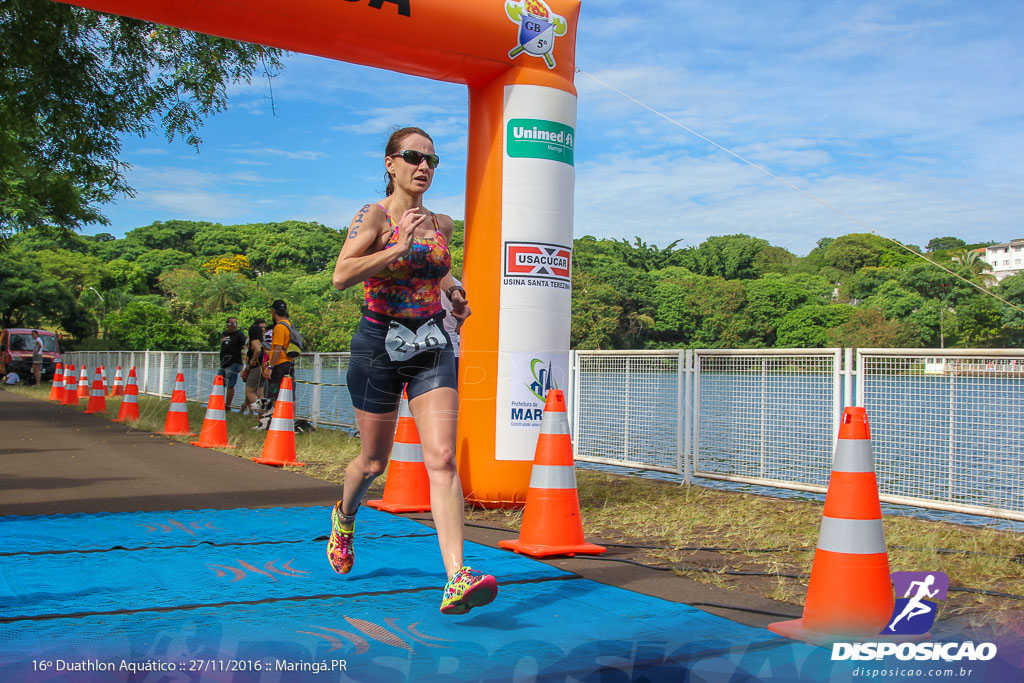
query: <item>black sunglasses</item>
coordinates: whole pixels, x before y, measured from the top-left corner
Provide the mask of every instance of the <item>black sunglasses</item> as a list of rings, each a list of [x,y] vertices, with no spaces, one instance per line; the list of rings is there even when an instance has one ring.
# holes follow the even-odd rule
[[[402,157],[404,161],[412,165],[417,166],[425,159],[429,168],[433,169],[437,167],[439,163],[439,157],[435,154],[425,154],[418,151],[408,149],[389,155],[391,157]]]

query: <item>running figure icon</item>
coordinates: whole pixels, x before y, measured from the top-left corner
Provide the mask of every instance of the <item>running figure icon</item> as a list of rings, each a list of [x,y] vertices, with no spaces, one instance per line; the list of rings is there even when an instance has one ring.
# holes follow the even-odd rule
[[[894,631],[896,623],[905,618],[909,621],[918,616],[931,613],[935,605],[924,602],[925,598],[933,598],[939,593],[939,589],[928,590],[935,582],[935,575],[929,573],[923,581],[911,581],[903,597],[909,599],[901,613],[889,624],[888,630]],[[916,594],[911,597],[911,593],[915,591],[916,586]]]

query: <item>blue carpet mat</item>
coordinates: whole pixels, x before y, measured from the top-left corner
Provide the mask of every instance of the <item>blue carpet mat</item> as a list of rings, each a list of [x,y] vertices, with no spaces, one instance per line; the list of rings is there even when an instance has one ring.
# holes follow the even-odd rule
[[[220,510],[181,510],[177,511],[24,516],[0,516],[0,554],[70,550],[103,550],[114,548],[168,547],[209,543],[229,543],[310,540],[330,534],[330,507],[295,507],[287,508]],[[417,533],[431,534],[432,530],[412,521],[364,507],[359,514],[360,536],[398,535]]]
[[[358,562],[352,573],[341,577],[330,568],[323,541],[254,545],[160,549],[0,557],[0,614],[5,618],[131,610],[315,596],[351,595],[365,592],[427,590],[439,596],[445,574],[435,536],[399,538],[358,538],[357,545]],[[562,576],[566,572],[512,553],[499,553],[484,546],[466,542],[465,562],[510,582]]]
[[[804,645],[679,604],[588,581],[520,555],[467,542],[466,562],[498,576],[501,591],[493,604],[456,618],[438,613],[443,572],[436,539],[424,525],[368,509],[361,511],[356,569],[345,577],[329,569],[321,536],[327,508],[288,508],[279,510],[216,510],[2,519],[0,523],[12,545],[0,559],[0,680],[37,681],[207,680],[212,681],[539,681],[543,682],[694,681],[850,682],[860,680],[859,662],[832,662],[830,650]],[[142,549],[93,552],[42,552],[69,531],[82,549],[118,546],[131,534]],[[193,545],[167,548],[150,542],[157,534],[143,527],[172,519],[196,533],[194,537],[174,523],[166,533]],[[973,680],[1011,680],[1021,669],[998,662],[978,663]],[[916,681],[916,676],[890,675],[886,681]],[[948,665],[913,662],[926,670]],[[38,542],[34,540],[29,520],[39,526]]]
[[[423,681],[511,681],[647,680],[742,681],[850,680],[848,665],[831,663],[827,650],[802,645],[680,605],[580,579],[533,584],[502,585],[497,602],[460,618],[439,615],[437,592],[329,599],[166,612],[18,622],[0,626],[0,669],[11,673],[31,669],[26,653],[35,661],[98,662],[119,667],[121,660],[143,664],[156,662],[195,674],[205,667],[210,680]],[[305,677],[277,679],[288,670],[304,673]],[[243,669],[238,672],[208,671],[227,667]]]

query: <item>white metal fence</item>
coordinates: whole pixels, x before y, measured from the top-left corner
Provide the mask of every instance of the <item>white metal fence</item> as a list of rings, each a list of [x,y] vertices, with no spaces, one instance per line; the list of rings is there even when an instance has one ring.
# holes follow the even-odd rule
[[[881,497],[885,501],[1024,521],[1024,350],[935,350],[861,349],[855,353],[852,349],[743,350],[573,351],[568,397],[576,455],[578,460],[677,473],[688,481],[694,476],[817,492],[826,491],[839,419],[844,405],[861,405],[867,409]],[[169,397],[177,371],[184,375],[190,396],[205,401],[218,368],[218,354],[211,352],[85,352],[65,354],[65,361],[91,368],[105,364],[111,382],[115,366],[137,367],[140,392]],[[303,355],[296,367],[297,391],[296,414],[319,424],[355,428],[354,414],[345,384],[348,353]]]
[[[862,349],[855,354],[853,349],[760,350],[630,351],[578,351],[573,354],[573,436],[578,460],[674,472],[688,479],[694,476],[825,493],[831,471],[833,450],[843,405],[860,405],[867,409],[881,500],[885,501],[1024,521],[1024,350],[988,350]]]
[[[160,352],[156,351],[122,352],[105,352],[77,352],[64,354],[64,362],[93,368],[103,365],[107,370],[108,382],[113,382],[115,368],[121,365],[126,383],[129,368],[135,366],[140,393],[169,398],[173,390],[177,373],[182,373],[188,398],[205,403],[212,389],[214,378],[219,370],[219,352]],[[300,356],[295,367],[296,388],[295,393],[296,416],[309,419],[316,425],[327,425],[355,429],[355,417],[345,384],[345,377],[348,367],[348,353],[319,353]],[[236,388],[236,402],[241,402],[244,390],[243,382],[239,378]]]

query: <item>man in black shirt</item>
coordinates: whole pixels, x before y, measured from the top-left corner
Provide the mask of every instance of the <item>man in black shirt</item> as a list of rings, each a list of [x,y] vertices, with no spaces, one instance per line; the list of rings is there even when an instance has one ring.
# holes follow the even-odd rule
[[[225,395],[225,404],[227,412],[231,410],[237,380],[242,367],[242,355],[246,345],[246,335],[238,329],[237,318],[229,317],[226,323],[227,328],[222,334],[220,352],[220,373],[224,375],[226,388]]]

